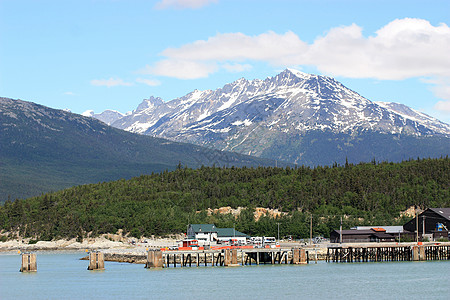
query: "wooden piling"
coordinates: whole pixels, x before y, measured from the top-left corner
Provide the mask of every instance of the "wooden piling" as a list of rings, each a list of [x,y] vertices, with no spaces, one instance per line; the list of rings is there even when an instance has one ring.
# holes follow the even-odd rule
[[[239,266],[238,262],[237,249],[232,249],[231,252],[231,264],[230,262],[229,266]]]
[[[22,262],[20,270],[20,272],[36,272],[37,270],[36,254],[32,253],[23,253],[21,256],[21,260]]]
[[[104,270],[104,254],[101,252],[96,251],[93,251],[89,252],[89,263],[88,270]]]
[[[145,267],[146,268],[162,268],[163,266],[163,260],[162,251],[158,250],[156,251],[148,251],[147,257],[147,261]]]
[[[420,261],[424,261],[426,260],[425,253],[425,247],[423,246],[419,246],[419,259]]]
[[[419,261],[420,257],[419,256],[419,250],[418,246],[414,246],[413,245],[412,250],[413,261]]]
[[[300,249],[298,248],[293,248],[292,251],[292,264],[299,264],[300,262]]]
[[[306,251],[303,247],[301,250],[300,248],[299,259],[299,264],[307,264],[307,260]]]
[[[230,249],[225,249],[224,254],[224,266],[229,266],[231,263],[231,253]]]

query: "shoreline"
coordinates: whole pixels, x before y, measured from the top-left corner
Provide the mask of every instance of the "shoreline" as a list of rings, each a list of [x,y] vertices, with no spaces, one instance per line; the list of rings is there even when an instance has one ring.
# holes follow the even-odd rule
[[[134,239],[126,242],[118,241],[112,241],[103,237],[85,239],[81,244],[75,240],[40,241],[34,244],[29,244],[22,241],[15,240],[4,242],[0,242],[0,255],[5,254],[17,254],[17,252],[54,252],[58,253],[71,252],[78,252],[83,253],[94,250],[103,252],[105,261],[145,264],[147,260],[147,251],[153,249],[158,249],[173,246],[178,243],[176,239],[166,238],[161,238],[145,239],[141,242],[136,243]],[[328,247],[359,247],[357,246],[374,247],[384,246],[386,247],[400,245],[397,243],[355,243],[335,244],[325,243],[309,245],[302,244],[298,242],[286,242],[280,241],[281,248],[305,248],[309,251],[310,259],[314,260],[316,256],[318,261],[325,260]],[[402,246],[410,246],[417,245],[416,243],[401,243]],[[79,260],[88,260],[89,256],[85,255]],[[438,244],[449,245],[450,242],[444,242]],[[437,244],[434,242],[429,242],[423,244]]]
[[[80,243],[75,240],[77,239],[65,240],[63,239],[51,241],[39,241],[33,244],[29,244],[28,242],[21,240],[12,240],[4,242],[0,242],[0,253],[4,252],[19,251],[67,251],[100,250],[117,249],[115,250],[126,249],[137,249],[141,248],[145,250],[146,248],[153,249],[173,246],[177,244],[177,240],[169,238],[149,239],[144,239],[142,243],[134,239],[130,239],[123,241],[113,241],[104,237],[98,237],[96,238],[89,238]]]

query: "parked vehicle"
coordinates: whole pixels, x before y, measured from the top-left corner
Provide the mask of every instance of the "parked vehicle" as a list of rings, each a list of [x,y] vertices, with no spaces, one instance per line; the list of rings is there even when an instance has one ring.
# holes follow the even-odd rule
[[[266,245],[273,245],[277,243],[276,238],[274,237],[263,237],[263,244]]]

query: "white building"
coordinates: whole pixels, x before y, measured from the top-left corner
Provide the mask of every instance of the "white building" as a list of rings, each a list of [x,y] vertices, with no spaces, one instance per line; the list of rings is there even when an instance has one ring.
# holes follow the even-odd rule
[[[250,238],[249,236],[232,228],[218,228],[213,224],[192,224],[188,226],[187,237],[189,239],[194,239],[199,241],[199,245],[203,245],[208,244],[219,242],[229,242],[232,240],[235,242],[242,244],[246,244],[247,239]]]

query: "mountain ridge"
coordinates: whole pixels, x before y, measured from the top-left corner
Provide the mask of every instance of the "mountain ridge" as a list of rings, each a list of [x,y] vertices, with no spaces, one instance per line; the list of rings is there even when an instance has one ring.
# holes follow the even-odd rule
[[[35,103],[0,97],[0,131],[1,135],[0,168],[0,202],[6,200],[7,197],[18,198],[33,196],[71,186],[119,179],[175,169],[179,164],[195,168],[205,165],[230,166],[268,166],[275,165],[275,161],[253,157],[182,143],[132,133],[111,127],[96,119],[46,107]],[[290,165],[279,161],[279,165]]]
[[[136,110],[126,116],[115,121],[111,125],[118,128],[147,135],[167,138],[171,140],[192,143],[252,155],[261,156],[271,151],[270,147],[280,142],[281,136],[288,143],[294,143],[302,137],[314,135],[324,136],[328,132],[338,135],[345,135],[344,140],[350,140],[371,134],[384,136],[386,146],[393,147],[393,142],[398,136],[409,141],[412,136],[420,141],[427,138],[440,139],[437,151],[428,152],[412,151],[406,152],[404,156],[391,156],[373,152],[365,159],[396,160],[410,157],[444,155],[448,154],[446,141],[450,136],[450,125],[401,104],[382,102],[372,102],[331,77],[308,74],[292,69],[287,69],[275,76],[264,79],[249,80],[241,78],[218,89],[202,91],[195,90],[182,97],[166,102],[159,98],[151,98],[142,102],[139,107],[149,107],[140,110]],[[282,149],[281,145],[275,145],[279,150],[277,155],[268,158],[288,160],[294,163],[329,164],[332,158],[307,162],[302,160],[302,155],[308,151],[307,145],[298,145],[296,149]],[[288,157],[285,152],[299,152],[298,157]],[[266,146],[261,145],[261,140],[265,140]],[[414,143],[421,149],[421,143]],[[352,153],[343,150],[352,157]],[[143,105],[150,102],[154,105]],[[352,148],[344,146],[347,150]]]

